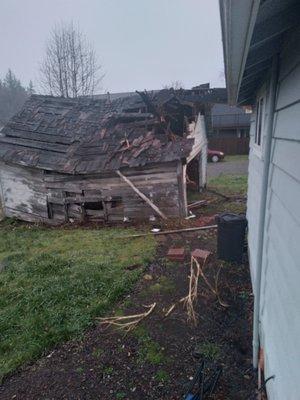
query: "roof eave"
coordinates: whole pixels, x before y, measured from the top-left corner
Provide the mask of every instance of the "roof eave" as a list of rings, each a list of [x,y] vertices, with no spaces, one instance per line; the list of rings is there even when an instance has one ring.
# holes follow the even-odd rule
[[[252,35],[259,7],[260,0],[219,0],[220,8],[221,25],[223,41],[224,62],[225,66],[225,73],[229,104],[234,105],[238,103],[238,94],[249,49]]]

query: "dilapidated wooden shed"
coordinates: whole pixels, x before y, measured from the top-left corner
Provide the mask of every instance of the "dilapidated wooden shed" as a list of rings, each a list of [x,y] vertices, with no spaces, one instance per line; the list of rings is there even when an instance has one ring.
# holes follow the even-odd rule
[[[89,98],[69,99],[34,95],[26,103],[24,107],[0,132],[0,172],[1,198],[6,216],[13,217],[28,221],[52,223],[56,224],[71,220],[87,221],[92,220],[114,221],[130,219],[145,219],[153,215],[161,218],[187,216],[186,183],[186,171],[188,163],[196,158],[198,162],[201,151],[205,154],[202,164],[198,163],[199,177],[205,176],[206,137],[204,119],[192,104],[183,101],[171,91],[165,90],[152,96],[145,92],[132,97],[112,101],[108,98],[103,100]]]

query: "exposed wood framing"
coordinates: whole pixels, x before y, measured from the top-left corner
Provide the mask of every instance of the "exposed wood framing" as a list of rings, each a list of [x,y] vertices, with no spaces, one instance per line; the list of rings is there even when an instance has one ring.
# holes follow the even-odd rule
[[[167,219],[166,215],[146,196],[125,176],[118,170],[116,172],[140,197],[163,219]]]

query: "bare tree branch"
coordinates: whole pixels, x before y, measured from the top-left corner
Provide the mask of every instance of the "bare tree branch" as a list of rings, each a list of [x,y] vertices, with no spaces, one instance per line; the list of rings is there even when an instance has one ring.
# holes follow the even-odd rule
[[[166,84],[161,88],[166,89],[173,89],[175,90],[184,89],[184,85],[183,85],[182,81],[178,80],[174,81],[173,80],[170,84]]]
[[[66,97],[76,97],[88,95],[93,95],[95,91],[98,87],[104,76],[99,74],[101,67],[97,61],[95,52],[93,48],[81,31],[71,23],[68,25],[64,24],[56,25],[52,31],[46,46],[46,53],[40,69],[41,75],[41,83],[44,90],[51,95]]]

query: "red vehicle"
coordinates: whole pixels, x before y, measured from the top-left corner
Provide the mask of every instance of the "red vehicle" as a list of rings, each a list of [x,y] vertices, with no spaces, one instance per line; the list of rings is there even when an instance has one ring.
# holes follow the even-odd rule
[[[208,161],[214,162],[215,163],[220,161],[224,159],[225,155],[223,152],[215,150],[212,150],[208,149],[207,153]]]

